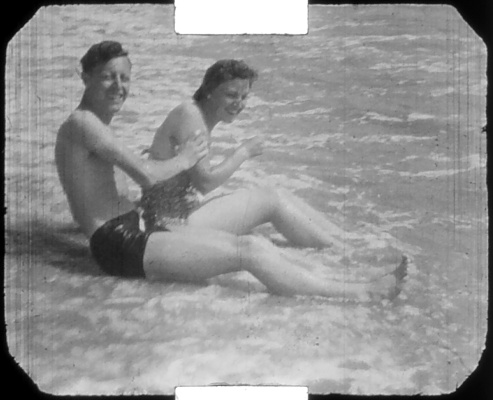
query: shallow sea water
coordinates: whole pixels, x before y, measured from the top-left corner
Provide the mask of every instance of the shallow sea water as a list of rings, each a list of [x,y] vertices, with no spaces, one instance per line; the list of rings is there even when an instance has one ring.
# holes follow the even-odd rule
[[[176,36],[173,32],[173,7],[149,5],[47,7],[41,10],[15,37],[8,47],[6,71],[6,223],[5,290],[8,343],[11,354],[43,391],[60,394],[172,394],[175,386],[222,383],[307,385],[310,393],[397,394],[452,392],[474,370],[483,349],[486,330],[487,294],[487,210],[485,113],[486,77],[486,47],[453,8],[414,6],[311,6],[308,36]],[[153,134],[171,108],[194,93],[206,68],[219,58],[243,58],[261,72],[246,109],[237,122],[216,128],[217,160],[239,141],[256,134],[264,139],[266,154],[245,164],[219,193],[258,183],[291,190],[327,215],[347,232],[339,237],[345,247],[322,251],[292,249],[268,226],[255,233],[272,239],[292,258],[308,261],[315,273],[340,279],[368,279],[397,262],[402,252],[410,257],[409,279],[399,300],[364,306],[341,301],[306,297],[285,298],[269,295],[262,285],[244,273],[225,276],[200,285],[168,284],[118,279],[102,275],[90,257],[86,240],[73,223],[54,168],[53,149],[57,128],[78,104],[83,87],[77,73],[78,61],[91,44],[107,38],[119,40],[129,49],[133,65],[131,95],[113,126],[126,145],[139,153],[150,144]],[[132,199],[139,197],[139,189],[129,181]]]

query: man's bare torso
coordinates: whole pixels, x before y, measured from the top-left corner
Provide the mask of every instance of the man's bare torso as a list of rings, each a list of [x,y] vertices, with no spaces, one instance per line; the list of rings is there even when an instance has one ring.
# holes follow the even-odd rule
[[[58,133],[55,151],[55,159],[60,180],[67,197],[73,217],[87,236],[90,237],[94,231],[106,222],[135,208],[132,203],[118,194],[114,173],[113,165],[99,157],[86,146],[86,134],[80,122],[90,111],[76,110],[61,127]],[[100,121],[101,129],[107,130],[107,135],[112,135],[109,128]]]

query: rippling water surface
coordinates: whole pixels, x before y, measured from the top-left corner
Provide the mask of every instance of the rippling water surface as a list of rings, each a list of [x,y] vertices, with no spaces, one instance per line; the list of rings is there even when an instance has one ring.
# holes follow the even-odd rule
[[[228,383],[307,385],[311,393],[438,393],[452,391],[474,370],[482,350],[486,329],[487,219],[485,119],[486,47],[452,8],[412,6],[344,7],[310,6],[310,34],[302,36],[176,36],[173,31],[173,7],[148,5],[46,7],[39,12],[10,43],[7,55],[6,147],[7,241],[5,282],[9,351],[43,391],[68,394],[173,393],[174,386]],[[206,68],[219,58],[243,58],[261,72],[247,108],[236,123],[217,128],[217,159],[243,139],[257,133],[264,141],[266,154],[245,164],[221,191],[253,184],[267,184],[291,190],[345,228],[344,248],[324,251],[283,248],[292,257],[310,261],[314,272],[340,279],[367,279],[390,265],[404,252],[412,259],[409,279],[400,299],[391,304],[360,305],[318,298],[281,298],[267,294],[262,286],[244,273],[222,277],[200,287],[115,279],[101,274],[89,255],[86,240],[73,223],[54,168],[53,149],[57,128],[77,105],[83,90],[77,71],[79,59],[91,44],[104,39],[118,39],[129,49],[133,64],[131,96],[113,125],[124,142],[138,153],[149,145],[153,134],[171,108],[194,93]],[[268,227],[257,232],[284,246],[283,240]],[[139,196],[138,188],[129,182],[133,199]]]

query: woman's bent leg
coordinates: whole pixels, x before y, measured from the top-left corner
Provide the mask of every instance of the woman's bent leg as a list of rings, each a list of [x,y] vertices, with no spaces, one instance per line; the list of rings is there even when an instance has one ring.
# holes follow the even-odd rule
[[[271,222],[272,217],[276,203],[276,199],[271,198],[261,191],[254,189],[240,189],[234,193],[211,199],[190,215],[189,220],[189,225],[193,227],[223,231],[238,235],[242,235],[249,234],[256,227],[265,223]]]
[[[211,200],[190,216],[189,221],[191,226],[220,230],[240,235],[250,233],[253,228],[264,223],[271,222],[281,234],[294,244],[298,246],[315,247],[328,247],[334,244],[343,245],[334,238],[333,234],[342,232],[335,225],[326,220],[324,216],[294,196],[284,191],[278,192],[268,188],[259,188],[249,190],[243,189],[232,194]]]
[[[314,231],[314,235],[318,237],[321,243],[335,244],[339,247],[343,247],[344,243],[335,238],[334,236],[344,237],[344,230],[329,220],[325,215],[325,214],[315,209],[304,201],[292,193],[286,190],[279,190],[278,192],[281,202],[285,202],[285,208],[291,207],[296,208],[298,213],[308,220],[310,221],[311,227]]]

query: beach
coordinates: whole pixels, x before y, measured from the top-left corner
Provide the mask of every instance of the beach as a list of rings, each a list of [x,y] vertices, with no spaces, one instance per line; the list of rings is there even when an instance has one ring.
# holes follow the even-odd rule
[[[488,226],[486,171],[486,46],[451,6],[309,6],[309,34],[297,36],[178,36],[173,32],[173,7],[158,5],[77,5],[43,7],[11,41],[7,50],[5,179],[6,195],[5,313],[9,352],[42,391],[55,394],[172,394],[176,386],[231,384],[308,386],[310,393],[377,394],[435,394],[452,392],[473,372],[484,349],[487,322]],[[404,253],[410,260],[407,281],[401,294],[395,301],[361,305],[340,299],[273,296],[248,273],[231,274],[197,285],[128,280],[105,276],[90,257],[87,240],[74,223],[56,173],[54,151],[57,129],[79,103],[83,91],[78,62],[91,44],[107,39],[121,41],[132,59],[132,80],[129,98],[113,123],[116,135],[137,154],[150,146],[154,133],[171,109],[194,94],[207,67],[221,58],[242,58],[260,72],[245,109],[233,125],[219,125],[214,133],[214,163],[247,138],[257,135],[264,141],[264,154],[245,163],[215,195],[258,184],[290,190],[319,210],[345,232],[335,237],[345,245],[324,250],[293,248],[268,225],[254,232],[275,242],[291,259],[303,261],[315,273],[342,281],[371,279],[397,264]],[[140,188],[127,178],[131,200],[139,200]]]

